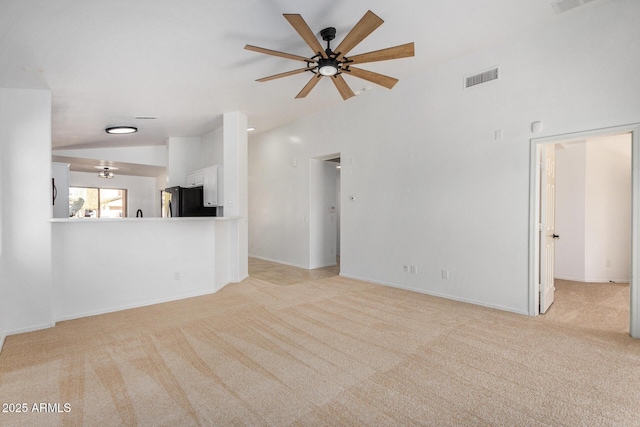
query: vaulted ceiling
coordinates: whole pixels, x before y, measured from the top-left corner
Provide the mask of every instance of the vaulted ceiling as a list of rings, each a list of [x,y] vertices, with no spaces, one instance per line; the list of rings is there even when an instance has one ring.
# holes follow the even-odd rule
[[[375,0],[364,2],[342,0],[306,2],[287,0],[29,0],[1,0],[0,5],[0,87],[51,89],[53,101],[52,133],[54,148],[160,145],[170,136],[199,135],[213,128],[220,115],[230,111],[243,111],[259,133],[305,115],[346,102],[326,78],[304,99],[293,99],[311,76],[305,73],[267,82],[255,82],[259,78],[301,67],[298,62],[244,50],[245,43],[304,56],[312,56],[311,50],[283,17],[282,13],[300,13],[318,37],[321,29],[331,26],[337,28],[337,44],[369,8],[386,22],[351,51],[356,54],[415,41],[415,57],[362,65],[363,68],[402,79],[417,77],[427,68],[506,40],[520,32],[547,25],[573,12],[558,14],[551,0],[402,0],[394,2]],[[108,125],[136,125],[140,132],[129,136],[110,136],[103,131]],[[376,92],[389,90],[348,75],[346,80],[354,92],[369,87]],[[590,0],[561,0],[565,3],[586,3]],[[581,7],[586,8],[606,0],[595,0]],[[136,119],[137,116],[151,116],[157,119]]]

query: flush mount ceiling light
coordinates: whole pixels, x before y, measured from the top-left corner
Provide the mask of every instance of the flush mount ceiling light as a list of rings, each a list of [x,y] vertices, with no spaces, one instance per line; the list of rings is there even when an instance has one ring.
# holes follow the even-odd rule
[[[114,178],[114,173],[108,169],[111,169],[108,167],[104,167],[103,170],[98,173],[98,177],[101,178],[105,178],[110,179]]]
[[[131,126],[112,126],[114,127],[109,127],[105,129],[106,133],[111,134],[128,134],[135,133],[139,130],[135,127]]]

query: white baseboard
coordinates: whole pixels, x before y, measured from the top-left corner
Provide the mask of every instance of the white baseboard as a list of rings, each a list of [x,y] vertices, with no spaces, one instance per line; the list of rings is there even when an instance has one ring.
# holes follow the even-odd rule
[[[336,266],[337,264],[338,263],[334,261],[334,262],[329,263],[316,266],[309,268],[310,270],[315,269],[329,267]]]
[[[4,343],[6,336],[4,335],[0,335],[0,353],[1,355]]]
[[[6,331],[6,336],[25,333],[51,328],[55,326],[57,324],[54,322],[50,322],[42,324],[29,326],[29,327]]]
[[[147,301],[137,304],[133,304],[107,308],[100,310],[91,311],[78,314],[74,314],[57,318],[56,321],[63,321],[76,319],[110,313],[153,305],[174,301],[202,296],[213,294],[215,293],[224,286],[216,289],[203,292],[196,292],[189,294],[185,294],[178,296]]]
[[[305,269],[309,269],[308,266],[292,263],[285,261],[255,255],[249,254],[249,257],[272,262],[286,265]]]
[[[528,311],[524,310],[520,310],[509,307],[502,306],[494,304],[490,304],[480,301],[448,295],[400,285],[388,282],[384,282],[366,278],[340,273],[340,276],[344,277],[368,282],[391,287],[410,291],[455,301],[466,303],[513,313],[523,315],[529,315]]]
[[[607,279],[599,280],[580,278],[564,277],[556,276],[554,279],[564,280],[569,281],[587,283],[607,283],[611,281],[617,283],[630,283],[630,279],[629,278],[623,279]]]

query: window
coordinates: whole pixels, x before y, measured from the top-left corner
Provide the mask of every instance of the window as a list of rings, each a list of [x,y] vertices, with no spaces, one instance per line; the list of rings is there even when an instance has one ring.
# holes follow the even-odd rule
[[[122,218],[127,216],[127,190],[123,189],[114,189],[83,187],[69,187],[69,211],[70,217],[77,218]]]

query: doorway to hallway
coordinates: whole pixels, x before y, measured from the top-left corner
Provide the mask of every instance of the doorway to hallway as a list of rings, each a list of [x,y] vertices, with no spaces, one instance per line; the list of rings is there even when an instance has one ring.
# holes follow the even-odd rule
[[[339,266],[341,225],[340,205],[341,189],[340,168],[340,153],[331,154],[310,159],[310,205],[309,220],[310,234],[309,257],[309,268],[312,269],[333,266]]]

